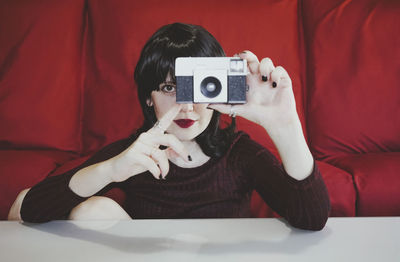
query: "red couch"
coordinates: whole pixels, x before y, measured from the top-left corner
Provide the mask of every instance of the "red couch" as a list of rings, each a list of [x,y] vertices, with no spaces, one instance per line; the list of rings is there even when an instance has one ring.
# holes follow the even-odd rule
[[[33,185],[47,176],[59,174],[80,164],[98,149],[116,140],[128,136],[141,124],[142,118],[133,80],[133,71],[142,47],[151,34],[162,25],[178,21],[203,25],[218,39],[229,56],[248,48],[261,57],[269,57],[278,65],[284,66],[292,77],[299,115],[311,150],[319,165],[331,196],[332,208],[331,216],[363,216],[400,215],[400,37],[398,33],[400,26],[400,2],[391,0],[332,0],[320,1],[316,0],[200,1],[163,1],[97,0],[42,1],[0,1],[0,219],[6,219],[9,208],[20,191]],[[276,154],[276,150],[262,129],[243,119],[238,119],[238,126]],[[252,206],[254,216],[265,217],[276,215],[254,194]],[[122,192],[112,191],[108,195],[123,202]]]

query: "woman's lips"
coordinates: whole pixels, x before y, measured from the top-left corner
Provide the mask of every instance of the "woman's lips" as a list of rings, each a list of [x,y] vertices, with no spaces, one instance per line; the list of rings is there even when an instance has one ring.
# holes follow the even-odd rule
[[[195,123],[195,121],[190,119],[177,119],[179,120],[174,120],[174,122],[182,128],[187,128],[191,126]]]

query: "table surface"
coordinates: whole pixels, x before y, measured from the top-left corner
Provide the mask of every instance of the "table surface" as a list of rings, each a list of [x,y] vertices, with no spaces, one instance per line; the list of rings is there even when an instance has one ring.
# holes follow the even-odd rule
[[[0,221],[0,262],[19,261],[136,261],[239,261],[243,262],[268,261],[314,261],[400,261],[400,217],[360,217],[358,218],[329,218],[326,227],[321,231],[314,232],[291,228],[281,219],[196,219],[112,221],[57,221],[41,224],[34,224],[6,221]]]

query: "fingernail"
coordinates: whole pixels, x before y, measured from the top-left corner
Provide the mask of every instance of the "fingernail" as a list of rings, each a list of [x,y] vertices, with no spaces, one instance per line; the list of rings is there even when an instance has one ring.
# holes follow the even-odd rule
[[[191,161],[192,161],[192,159],[190,155],[188,155],[188,160]]]
[[[268,81],[268,77],[263,75],[262,77],[262,81],[267,82]]]
[[[248,53],[246,51],[242,51],[241,54],[243,54]]]
[[[205,108],[212,110],[214,110],[208,106]]]
[[[162,174],[159,175],[159,180],[160,180],[164,179],[162,178]]]
[[[273,82],[272,85],[273,89],[274,88],[277,86],[276,82]]]

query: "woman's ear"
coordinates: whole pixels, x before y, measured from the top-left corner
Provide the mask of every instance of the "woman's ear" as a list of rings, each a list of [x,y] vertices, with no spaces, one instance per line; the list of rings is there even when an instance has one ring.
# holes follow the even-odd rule
[[[149,107],[153,106],[153,103],[151,99],[149,98],[145,100],[147,101],[146,102]]]

